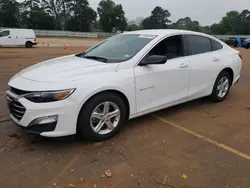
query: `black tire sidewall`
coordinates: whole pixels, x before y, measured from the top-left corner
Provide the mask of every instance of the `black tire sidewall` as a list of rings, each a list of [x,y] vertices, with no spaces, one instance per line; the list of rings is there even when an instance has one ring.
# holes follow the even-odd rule
[[[106,140],[110,138],[119,131],[126,118],[126,108],[124,103],[122,99],[117,95],[113,93],[102,93],[95,96],[85,103],[81,110],[79,114],[77,125],[77,128],[86,140],[93,141],[101,141]],[[91,127],[90,122],[90,117],[94,109],[100,104],[107,101],[113,102],[119,107],[120,111],[120,120],[118,124],[115,129],[111,132],[107,134],[103,135],[101,135],[95,132],[94,131]]]
[[[222,71],[218,76],[215,82],[212,93],[210,97],[213,102],[220,102],[224,100],[225,100],[225,99],[227,96],[230,90],[233,77],[232,79],[229,74],[225,71]],[[219,97],[217,91],[218,82],[219,82],[222,77],[227,77],[230,83],[229,84],[229,88],[225,96],[223,97]]]
[[[32,44],[29,40],[27,43],[26,41],[25,47],[28,48],[32,48]]]

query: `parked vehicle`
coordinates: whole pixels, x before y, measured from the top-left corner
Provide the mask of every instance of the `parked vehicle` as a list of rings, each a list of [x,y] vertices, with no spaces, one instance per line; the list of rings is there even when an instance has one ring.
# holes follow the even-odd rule
[[[196,32],[177,30],[145,30],[141,31],[128,32],[114,36],[100,43],[83,53],[56,58],[30,67],[15,75],[8,83],[7,97],[10,110],[10,116],[13,121],[28,132],[38,134],[47,137],[54,137],[70,135],[80,132],[87,140],[99,141],[111,138],[121,127],[126,119],[130,119],[188,101],[207,96],[214,102],[223,101],[227,96],[231,87],[239,80],[242,64],[241,54],[219,40],[211,36]]]
[[[245,39],[242,43],[242,47],[246,48],[246,49],[250,48],[250,39]]]
[[[237,47],[237,41],[236,37],[229,37],[228,39],[224,41],[227,45],[234,47]]]
[[[32,46],[37,44],[36,41],[36,37],[34,31],[30,29],[5,29],[0,31],[0,46],[24,46],[27,48],[31,48]]]

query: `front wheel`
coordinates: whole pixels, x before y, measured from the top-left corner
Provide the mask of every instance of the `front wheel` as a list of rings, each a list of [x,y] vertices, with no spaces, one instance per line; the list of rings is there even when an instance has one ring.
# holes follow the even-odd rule
[[[92,141],[102,141],[110,138],[119,131],[120,127],[124,122],[126,118],[126,108],[124,103],[122,99],[117,95],[113,93],[102,93],[95,96],[83,106],[79,115],[78,120],[78,129],[85,139]]]
[[[230,76],[226,71],[222,71],[218,76],[215,82],[212,93],[210,96],[210,99],[214,102],[220,102],[224,100],[227,96],[229,92],[231,86],[231,82],[232,78]]]
[[[32,48],[32,42],[29,41],[25,43],[25,47],[28,48]]]

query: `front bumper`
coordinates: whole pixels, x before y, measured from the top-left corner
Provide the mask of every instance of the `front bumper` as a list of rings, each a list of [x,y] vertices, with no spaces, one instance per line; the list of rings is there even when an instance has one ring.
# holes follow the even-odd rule
[[[41,133],[50,132],[54,131],[56,127],[57,123],[58,122],[54,122],[54,123],[43,124],[39,124],[26,127],[22,126],[21,126],[17,124],[20,128],[26,132],[31,134],[35,134],[40,135]]]
[[[46,103],[34,103],[24,98],[18,98],[14,100],[24,106],[26,110],[22,117],[18,120],[13,114],[10,114],[11,119],[20,127],[24,130],[29,133],[36,134],[47,137],[56,137],[72,135],[76,133],[76,129],[78,113],[79,109],[78,104],[73,98],[70,97],[66,99],[61,101]],[[45,122],[41,124],[37,123],[35,120],[42,118],[52,117],[56,115],[56,121],[52,122]]]

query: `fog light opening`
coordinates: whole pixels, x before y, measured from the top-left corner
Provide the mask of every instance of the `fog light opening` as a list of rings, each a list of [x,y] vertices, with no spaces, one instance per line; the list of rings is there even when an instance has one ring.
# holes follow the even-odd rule
[[[58,115],[52,115],[54,116],[50,116],[40,117],[32,121],[29,125],[30,126],[35,125],[48,124],[57,122],[58,118]]]

